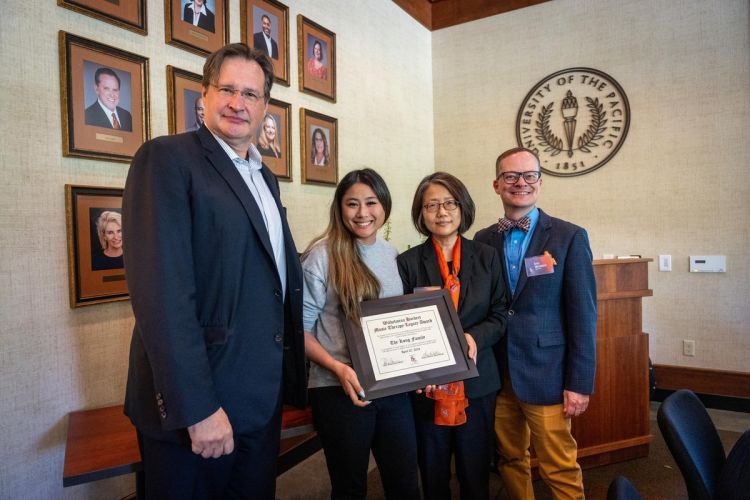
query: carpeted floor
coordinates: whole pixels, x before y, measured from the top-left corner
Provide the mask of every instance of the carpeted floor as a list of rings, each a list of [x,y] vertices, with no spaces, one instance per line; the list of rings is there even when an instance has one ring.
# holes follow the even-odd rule
[[[651,419],[651,432],[654,438],[651,445],[648,457],[611,465],[584,470],[584,482],[587,498],[593,500],[605,499],[609,483],[619,475],[626,475],[635,485],[645,500],[678,500],[687,499],[687,493],[679,470],[672,459],[659,431],[654,418]],[[330,498],[330,485],[325,465],[325,459],[321,451],[278,478],[276,498],[280,500],[324,500]],[[730,414],[731,425],[723,426],[713,417],[727,452],[741,435],[739,431],[750,426],[750,414]],[[368,499],[379,500],[384,498],[378,472],[373,463],[368,478]],[[490,491],[494,499],[503,500],[507,499],[500,476],[492,474],[491,478]],[[537,500],[545,500],[553,498],[542,481],[536,481],[534,485]],[[452,483],[455,498],[459,498],[457,484],[454,476]],[[652,408],[653,415],[657,405]]]

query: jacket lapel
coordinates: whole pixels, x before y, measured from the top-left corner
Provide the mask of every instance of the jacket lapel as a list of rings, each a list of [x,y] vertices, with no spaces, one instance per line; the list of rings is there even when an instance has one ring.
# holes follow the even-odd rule
[[[459,303],[458,311],[460,311],[469,294],[471,287],[468,285],[471,278],[469,270],[473,268],[472,263],[475,256],[471,244],[466,238],[459,236],[462,240],[461,253],[461,259],[459,275],[460,284]]]
[[[541,255],[546,247],[550,237],[551,221],[550,217],[544,213],[540,208],[539,211],[539,219],[527,251],[524,255],[524,259],[528,257]],[[521,271],[514,295],[514,299],[519,296],[528,279],[526,272],[525,262],[522,259],[521,266]]]
[[[430,237],[422,244],[421,248],[422,264],[429,284],[433,286],[438,286],[443,287],[443,281],[439,269],[437,258],[431,238]]]
[[[268,233],[259,208],[253,196],[244,180],[226,153],[206,128],[204,126],[197,132],[206,151],[206,157],[213,167],[225,180],[242,204],[264,248],[273,261],[274,257]],[[279,203],[278,196],[275,196],[277,203]]]

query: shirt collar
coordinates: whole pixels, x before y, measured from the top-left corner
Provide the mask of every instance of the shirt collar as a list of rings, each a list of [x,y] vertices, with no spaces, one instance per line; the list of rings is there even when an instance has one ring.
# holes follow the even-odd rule
[[[198,11],[198,13],[205,15],[207,15],[205,4],[205,2]],[[195,13],[196,11],[195,2],[194,2],[189,6]]]
[[[118,116],[116,111],[117,107],[116,106],[115,110],[111,110],[104,105],[99,98],[98,100],[97,98],[97,102],[106,114],[106,115],[111,121],[111,116],[113,112],[117,116],[119,121],[119,116]]]
[[[248,158],[246,159],[241,158],[225,141],[212,131],[208,129],[213,136],[232,161],[241,165],[247,166],[252,170],[260,170],[262,162],[261,157],[254,144],[251,143],[248,153]]]

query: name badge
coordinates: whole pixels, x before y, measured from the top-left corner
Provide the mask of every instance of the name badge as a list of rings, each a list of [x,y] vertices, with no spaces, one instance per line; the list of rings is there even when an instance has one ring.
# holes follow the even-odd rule
[[[543,255],[526,258],[524,259],[527,276],[531,277],[536,276],[550,274],[554,273],[554,266],[558,264],[549,252],[545,251]]]

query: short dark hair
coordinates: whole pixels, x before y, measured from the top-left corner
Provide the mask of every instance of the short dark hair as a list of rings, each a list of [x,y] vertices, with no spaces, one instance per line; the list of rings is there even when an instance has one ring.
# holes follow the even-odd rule
[[[541,168],[540,161],[538,155],[533,151],[527,148],[523,147],[516,147],[507,150],[500,154],[496,160],[496,179],[500,172],[500,164],[502,160],[514,154],[522,152],[526,152],[530,154],[535,158],[537,162],[538,168]]]
[[[261,16],[261,20],[266,19],[268,19],[269,23],[271,22],[270,16],[266,14],[264,14]]]
[[[475,205],[466,187],[457,177],[445,172],[436,172],[423,178],[416,190],[413,201],[411,213],[413,223],[418,232],[426,236],[432,235],[425,223],[422,215],[422,211],[424,202],[423,198],[426,191],[431,184],[436,184],[445,188],[459,204],[461,211],[461,222],[458,229],[459,234],[463,234],[470,228],[474,221],[475,215]]]
[[[122,85],[119,77],[115,71],[110,68],[106,67],[101,67],[96,70],[95,75],[95,83],[98,87],[101,75],[108,75],[113,77],[117,80],[118,88]]]
[[[235,43],[226,45],[209,55],[204,65],[202,83],[203,88],[207,89],[209,85],[216,84],[222,66],[226,58],[240,58],[250,61],[256,62],[261,68],[264,74],[264,98],[267,103],[270,98],[270,94],[274,79],[273,64],[264,51],[254,49],[243,43]]]

